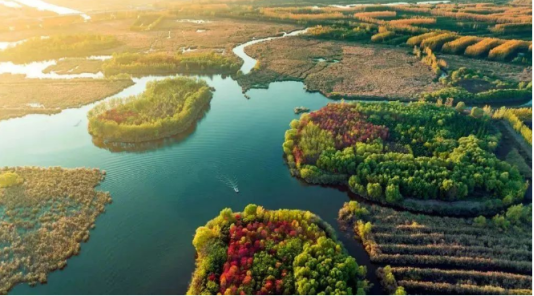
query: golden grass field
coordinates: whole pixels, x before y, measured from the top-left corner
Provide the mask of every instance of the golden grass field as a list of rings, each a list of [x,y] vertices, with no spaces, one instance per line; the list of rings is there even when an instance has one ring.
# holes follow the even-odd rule
[[[69,58],[58,61],[56,65],[50,66],[43,71],[46,73],[54,72],[60,74],[69,74],[92,73],[97,73],[102,71],[102,67],[103,61],[99,60],[90,60],[83,58]]]
[[[29,114],[52,114],[60,112],[62,109],[81,106],[87,104],[100,100],[112,95],[133,84],[131,80],[82,79],[63,80],[42,79],[26,79],[22,76],[4,75],[0,75],[0,120],[23,116]]]
[[[100,34],[116,36],[118,40],[122,45],[115,48],[102,50],[99,54],[111,54],[115,52],[176,51],[180,50],[184,47],[191,47],[205,49],[224,49],[229,50],[236,45],[250,40],[255,37],[257,38],[270,36],[297,29],[297,26],[290,24],[280,24],[221,19],[213,20],[209,23],[199,24],[182,21],[178,18],[172,18],[164,19],[160,24],[150,31],[134,31],[129,29],[135,21],[133,18],[125,19],[71,24],[67,26],[44,29],[39,28],[27,30],[0,32],[0,41],[16,41],[32,37],[77,34]],[[200,33],[196,30],[206,30]]]
[[[252,72],[250,76],[242,78],[241,84],[245,89],[256,84],[267,84],[274,81],[283,80],[302,80],[306,85],[308,90],[319,91],[327,95],[340,94],[350,97],[356,97],[400,99],[412,98],[421,92],[436,90],[441,87],[438,83],[434,82],[435,74],[425,65],[421,63],[413,56],[408,54],[405,49],[392,47],[328,41],[316,41],[303,38],[286,38],[259,44],[246,48],[246,53],[260,60],[260,69]],[[322,58],[327,61],[321,62],[316,59]]]

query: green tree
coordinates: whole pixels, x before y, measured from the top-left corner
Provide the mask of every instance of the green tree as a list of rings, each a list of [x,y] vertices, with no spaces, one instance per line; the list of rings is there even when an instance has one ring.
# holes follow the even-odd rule
[[[17,174],[13,172],[7,171],[8,172],[1,173],[0,176],[0,188],[5,188],[21,184],[24,181],[22,177],[21,177]]]
[[[481,227],[485,227],[487,223],[485,217],[481,215],[482,216],[479,216],[475,218],[474,219],[474,225]]]
[[[382,196],[383,192],[382,190],[382,186],[378,183],[368,183],[367,188],[367,193],[369,197],[375,200],[379,200]]]
[[[464,111],[466,106],[464,102],[460,101],[461,102],[458,102],[455,108],[458,112],[462,112]]]
[[[478,107],[474,107],[471,109],[471,113],[470,113],[472,117],[477,118],[481,118],[484,116],[484,112],[483,109],[482,109]]]

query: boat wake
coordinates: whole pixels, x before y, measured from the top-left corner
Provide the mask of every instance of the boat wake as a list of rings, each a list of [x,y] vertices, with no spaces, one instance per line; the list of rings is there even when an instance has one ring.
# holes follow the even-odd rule
[[[218,174],[216,178],[228,187],[232,189],[235,193],[239,193],[238,182],[236,177],[227,175],[225,174]]]

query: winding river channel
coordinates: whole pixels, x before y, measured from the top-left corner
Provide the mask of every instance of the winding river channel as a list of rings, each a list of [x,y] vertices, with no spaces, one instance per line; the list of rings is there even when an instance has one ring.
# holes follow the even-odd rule
[[[195,254],[191,241],[197,228],[216,216],[225,206],[240,212],[248,203],[256,203],[270,209],[288,208],[309,210],[317,214],[337,228],[337,212],[349,198],[347,194],[336,189],[305,185],[291,176],[283,160],[281,147],[289,122],[298,117],[292,112],[295,106],[305,106],[314,110],[331,102],[320,93],[307,93],[301,82],[279,82],[271,84],[269,88],[249,90],[247,99],[236,82],[229,77],[216,76],[199,76],[215,89],[210,109],[191,135],[179,141],[169,141],[140,152],[113,152],[96,146],[87,131],[87,113],[95,104],[64,111],[55,115],[30,115],[0,122],[0,166],[48,166],[100,168],[107,171],[106,180],[100,185],[99,190],[110,191],[114,202],[107,207],[106,213],[99,218],[88,242],[83,244],[80,255],[69,259],[67,269],[51,273],[47,284],[31,288],[26,285],[17,285],[10,293],[19,294],[185,294],[194,266]],[[369,260],[361,245],[348,236],[343,236],[338,228],[338,233],[350,253],[362,264],[369,265]],[[164,77],[151,76],[135,79],[135,84],[112,97],[124,97],[144,92],[147,82]],[[246,61],[243,70],[250,70],[256,62],[242,50],[248,45],[272,39],[267,38],[240,45],[233,51]],[[241,193],[237,194],[222,179],[230,177],[237,182]],[[369,278],[374,281],[374,268],[369,266]],[[381,293],[376,282],[373,293]]]

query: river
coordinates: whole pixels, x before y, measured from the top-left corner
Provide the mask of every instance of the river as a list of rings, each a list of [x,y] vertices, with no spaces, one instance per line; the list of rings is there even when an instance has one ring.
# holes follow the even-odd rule
[[[351,238],[340,234],[336,220],[337,214],[343,203],[349,200],[347,193],[331,188],[306,185],[291,176],[284,162],[281,146],[290,121],[298,117],[292,112],[295,106],[305,106],[313,110],[332,102],[319,93],[307,93],[301,82],[279,82],[271,84],[269,88],[249,90],[247,99],[236,82],[230,77],[212,76],[201,76],[215,90],[210,109],[190,136],[181,141],[143,152],[114,152],[96,147],[87,131],[87,113],[95,104],[67,110],[55,115],[30,115],[0,122],[0,166],[48,166],[100,168],[107,171],[107,178],[97,189],[111,192],[113,202],[99,218],[88,242],[82,244],[80,255],[69,259],[66,269],[50,273],[47,284],[32,288],[24,284],[16,286],[11,294],[185,294],[194,266],[194,249],[191,242],[197,228],[216,216],[225,206],[240,212],[247,204],[254,203],[270,209],[287,208],[309,210],[319,215],[338,230],[338,234],[351,254],[362,264],[369,265],[369,259],[361,245]],[[113,97],[123,97],[140,93],[145,90],[146,82],[163,77],[143,77],[135,80],[135,84]],[[220,181],[221,175],[234,177],[239,185],[239,194]],[[255,61],[242,52],[242,56],[253,68]],[[374,282],[374,266],[369,268],[369,276]],[[379,286],[375,283],[374,293],[380,293]]]

